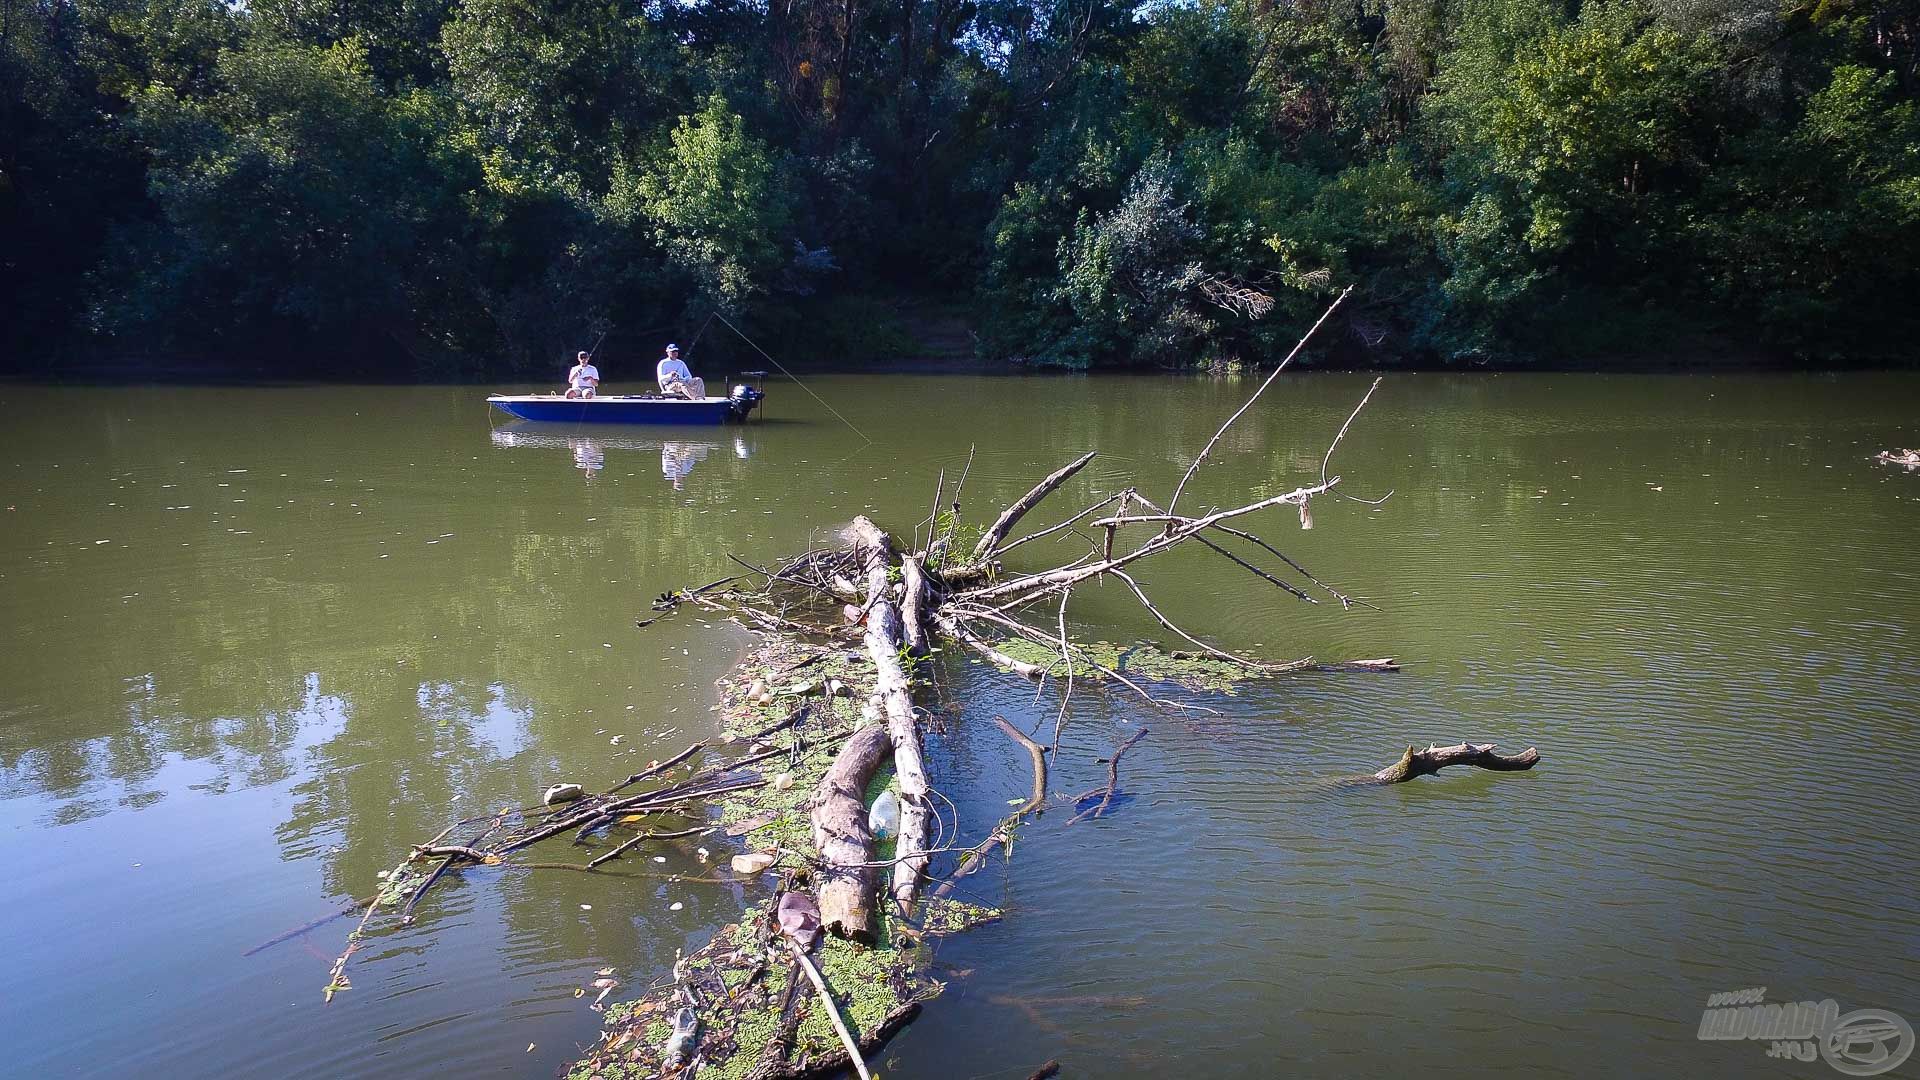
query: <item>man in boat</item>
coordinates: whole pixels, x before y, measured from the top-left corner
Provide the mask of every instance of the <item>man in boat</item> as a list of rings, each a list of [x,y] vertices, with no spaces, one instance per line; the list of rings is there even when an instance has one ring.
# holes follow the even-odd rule
[[[666,348],[666,353],[657,366],[657,379],[662,394],[687,398],[693,400],[702,400],[706,397],[704,380],[693,376],[680,357],[680,350],[676,344],[669,344]]]
[[[589,352],[582,351],[577,354],[577,362],[570,370],[567,377],[568,387],[564,396],[568,398],[595,398],[600,380],[599,372],[592,363]]]

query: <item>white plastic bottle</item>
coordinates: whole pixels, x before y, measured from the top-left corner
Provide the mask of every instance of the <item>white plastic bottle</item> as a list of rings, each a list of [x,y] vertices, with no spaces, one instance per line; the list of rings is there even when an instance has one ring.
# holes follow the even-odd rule
[[[900,807],[897,795],[891,790],[886,790],[877,798],[870,811],[868,823],[870,833],[875,840],[891,839],[897,836],[900,824]]]

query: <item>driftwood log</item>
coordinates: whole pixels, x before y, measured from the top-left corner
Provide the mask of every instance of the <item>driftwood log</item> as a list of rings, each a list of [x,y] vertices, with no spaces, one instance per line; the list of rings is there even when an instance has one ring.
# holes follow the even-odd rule
[[[1370,782],[1380,784],[1402,783],[1424,775],[1430,775],[1445,767],[1456,765],[1469,765],[1493,771],[1522,771],[1531,769],[1539,760],[1538,748],[1530,747],[1518,754],[1504,755],[1495,752],[1495,743],[1479,744],[1463,743],[1442,747],[1430,745],[1424,750],[1409,745],[1398,761],[1372,774]]]
[[[865,574],[867,603],[865,647],[877,671],[875,690],[864,709],[874,720],[884,721],[891,743],[900,796],[901,822],[889,889],[898,915],[909,919],[928,860],[927,850],[930,827],[929,785],[925,769],[918,720],[912,701],[909,679],[902,661],[910,640],[899,612],[890,601],[889,573],[893,555],[890,537],[867,518],[858,516],[849,530]],[[925,579],[916,575],[916,583],[907,587],[909,596]],[[914,631],[924,637],[924,623]],[[914,603],[916,614],[922,605]]]
[[[823,927],[840,936],[869,943],[877,938],[871,900],[875,871],[868,865],[874,857],[864,800],[865,790],[891,745],[886,730],[877,726],[860,729],[849,739],[814,792],[811,821],[814,844],[823,862],[816,875],[816,895]]]

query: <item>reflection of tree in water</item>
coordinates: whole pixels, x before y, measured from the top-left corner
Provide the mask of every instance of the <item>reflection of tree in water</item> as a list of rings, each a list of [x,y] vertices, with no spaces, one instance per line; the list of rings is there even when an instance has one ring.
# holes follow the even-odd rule
[[[292,788],[293,804],[288,818],[275,831],[288,857],[314,854],[343,841],[347,850],[325,861],[326,886],[335,893],[364,892],[377,871],[391,865],[408,845],[436,832],[457,813],[476,813],[523,787],[519,777],[528,764],[515,760],[530,742],[530,717],[524,705],[513,706],[504,687],[474,682],[423,684],[406,674],[359,673],[369,678],[350,689],[339,727],[310,748],[305,777]]]

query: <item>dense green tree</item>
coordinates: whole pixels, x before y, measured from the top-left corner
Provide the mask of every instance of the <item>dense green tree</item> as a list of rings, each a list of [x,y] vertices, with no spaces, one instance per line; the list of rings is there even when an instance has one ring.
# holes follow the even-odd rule
[[[459,273],[469,220],[462,192],[478,184],[478,164],[450,139],[451,109],[427,92],[382,96],[360,45],[351,40],[325,48],[257,35],[219,59],[216,92],[197,99],[154,84],[137,97],[131,123],[143,142],[157,148],[147,177],[156,216],[126,224],[103,280],[109,283],[98,319],[103,332],[199,347],[269,347],[298,356],[312,346],[424,347],[427,336],[461,312],[445,305],[444,276]],[[453,351],[469,344],[456,336],[442,342]]]
[[[692,277],[700,301],[734,314],[751,295],[765,291],[784,260],[785,245],[791,238],[792,202],[780,164],[766,145],[745,132],[743,119],[721,98],[713,97],[699,113],[679,118],[657,158],[632,181],[634,204],[674,266]]]
[[[1250,0],[692,0],[0,0],[0,346],[8,363],[30,364],[48,348],[132,363],[298,362],[311,371],[555,371],[581,341],[691,334],[715,310],[775,341],[878,355],[904,341],[887,314],[902,292],[970,300],[983,353],[1072,366],[1270,360],[1348,283],[1358,288],[1307,362],[1607,361],[1678,343],[1827,361],[1912,359],[1920,213],[1920,0]]]

